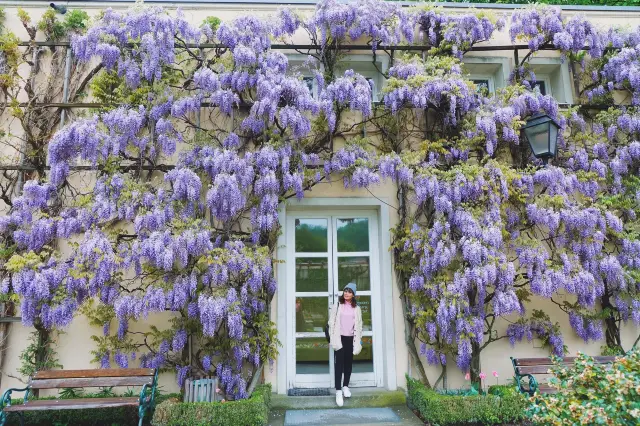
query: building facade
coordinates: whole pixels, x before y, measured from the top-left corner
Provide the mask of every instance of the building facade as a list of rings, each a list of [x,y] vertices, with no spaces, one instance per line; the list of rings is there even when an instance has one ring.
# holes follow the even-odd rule
[[[371,189],[345,189],[341,180],[318,183],[300,202],[294,199],[281,204],[279,218],[283,231],[278,240],[277,292],[271,307],[271,316],[276,325],[281,346],[277,360],[265,370],[265,380],[273,385],[275,391],[282,394],[293,388],[333,388],[333,356],[323,332],[329,310],[347,283],[355,281],[364,323],[363,351],[355,359],[352,387],[376,387],[392,390],[405,387],[405,375],[416,375],[405,341],[404,312],[392,262],[390,230],[398,223],[398,206],[395,186],[383,183]],[[506,86],[514,65],[514,51],[507,28],[482,45],[497,49],[471,52],[464,56],[465,71],[478,86],[492,92]],[[556,51],[540,51],[530,63],[537,77],[537,91],[554,96],[560,104],[572,104],[577,97],[571,67]],[[174,1],[146,3],[160,5],[172,10],[179,5],[188,20],[196,24],[207,16],[216,16],[224,21],[248,13],[264,16],[274,13],[281,4],[269,1],[240,2]],[[58,339],[59,362],[66,368],[93,368],[91,335],[101,333],[80,315]],[[507,338],[492,344],[482,352],[481,366],[484,372],[497,371],[499,383],[506,383],[512,376],[511,356],[547,356],[548,352],[538,340],[510,345]],[[374,101],[380,100],[385,81],[383,73],[391,66],[388,55],[378,55],[373,63],[370,51],[351,51],[343,61],[345,69],[351,68],[370,79],[374,92]],[[595,24],[603,27],[640,25],[640,8],[565,7],[562,12],[567,16],[582,14]],[[28,344],[30,329],[12,322],[2,372],[2,388],[18,387],[19,355]],[[552,319],[559,322],[565,332],[565,342],[571,354],[581,351],[591,354],[600,354],[601,342],[587,344],[572,331],[567,316],[549,301],[534,299],[532,304],[553,314]],[[49,2],[0,1],[7,16],[5,25],[26,41],[27,37],[17,18],[17,6],[23,7],[35,20],[47,10]],[[108,7],[125,10],[132,2],[114,1],[110,2],[72,2],[67,8],[80,8],[93,15]],[[465,387],[464,373],[451,366],[447,373],[446,387],[451,388]],[[622,328],[623,345],[630,346],[640,331],[631,323]],[[313,2],[293,1],[286,4],[304,13],[314,9]],[[476,5],[499,14],[513,11],[513,5]],[[165,373],[161,383],[166,391],[177,390],[173,373]],[[303,63],[304,56],[292,49],[286,52],[292,66]],[[433,384],[442,370],[425,365],[427,375]],[[149,315],[145,323],[162,323],[168,321],[168,315]],[[454,13],[464,11],[470,5],[444,4],[444,8]],[[312,92],[317,95],[316,83],[310,75],[305,77]],[[503,334],[509,321],[502,321],[497,332]],[[145,327],[144,320],[133,327]],[[299,43],[305,44],[304,36],[300,35]]]

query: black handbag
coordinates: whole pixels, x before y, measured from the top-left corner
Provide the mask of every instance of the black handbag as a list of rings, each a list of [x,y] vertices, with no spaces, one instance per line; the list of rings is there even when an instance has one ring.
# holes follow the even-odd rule
[[[330,316],[329,320],[325,326],[324,329],[325,337],[328,343],[329,342],[330,344],[330,334],[329,329],[330,331],[329,325],[329,321],[333,320],[332,319],[331,316]],[[337,312],[336,313],[337,315]]]

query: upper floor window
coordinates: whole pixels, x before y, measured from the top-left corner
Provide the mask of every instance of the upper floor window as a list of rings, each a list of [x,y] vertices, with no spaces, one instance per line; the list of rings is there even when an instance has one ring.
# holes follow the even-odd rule
[[[541,57],[532,58],[529,64],[530,69],[535,74],[536,82],[531,89],[543,95],[553,96],[559,103],[572,103],[573,99],[572,84],[567,63],[562,63],[561,58]]]
[[[507,83],[509,70],[508,59],[500,57],[491,57],[473,56],[469,55],[464,57],[463,64],[463,69],[467,78],[474,83],[478,92],[482,92],[488,94],[495,93],[497,89],[504,87]]]
[[[381,90],[384,85],[385,80],[382,74],[388,70],[388,58],[384,57],[379,58],[375,65],[371,61],[371,55],[362,54],[348,55],[336,65],[335,76],[341,76],[346,71],[350,69],[366,78],[369,82],[372,89],[372,102],[379,102],[381,99]],[[303,74],[302,78],[314,98],[318,98],[319,94],[317,81],[313,74],[304,64],[307,58],[305,55],[295,54],[288,54],[289,64],[289,71]]]

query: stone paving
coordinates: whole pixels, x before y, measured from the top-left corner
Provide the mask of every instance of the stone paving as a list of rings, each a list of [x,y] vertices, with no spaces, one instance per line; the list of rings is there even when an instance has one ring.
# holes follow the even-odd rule
[[[268,426],[321,426],[344,425],[403,426],[424,426],[424,423],[406,406],[406,396],[403,390],[389,391],[378,388],[353,388],[351,398],[345,398],[343,407],[338,408],[335,403],[335,396],[331,390],[332,396],[291,396],[273,394],[271,400],[271,409]]]
[[[348,424],[359,425],[392,426],[422,426],[423,424],[415,414],[405,406],[396,406],[392,407],[358,408],[343,408],[321,409],[295,410],[271,410],[269,421],[269,426],[319,426],[346,425]]]

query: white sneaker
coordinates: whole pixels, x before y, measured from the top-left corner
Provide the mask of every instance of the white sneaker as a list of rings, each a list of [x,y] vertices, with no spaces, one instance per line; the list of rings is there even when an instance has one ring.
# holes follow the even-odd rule
[[[343,405],[343,391],[339,390],[340,391],[336,391],[336,403],[338,407],[342,407]]]
[[[343,395],[345,398],[349,398],[351,397],[351,393],[348,387],[347,386],[343,386],[342,391],[343,391]]]

